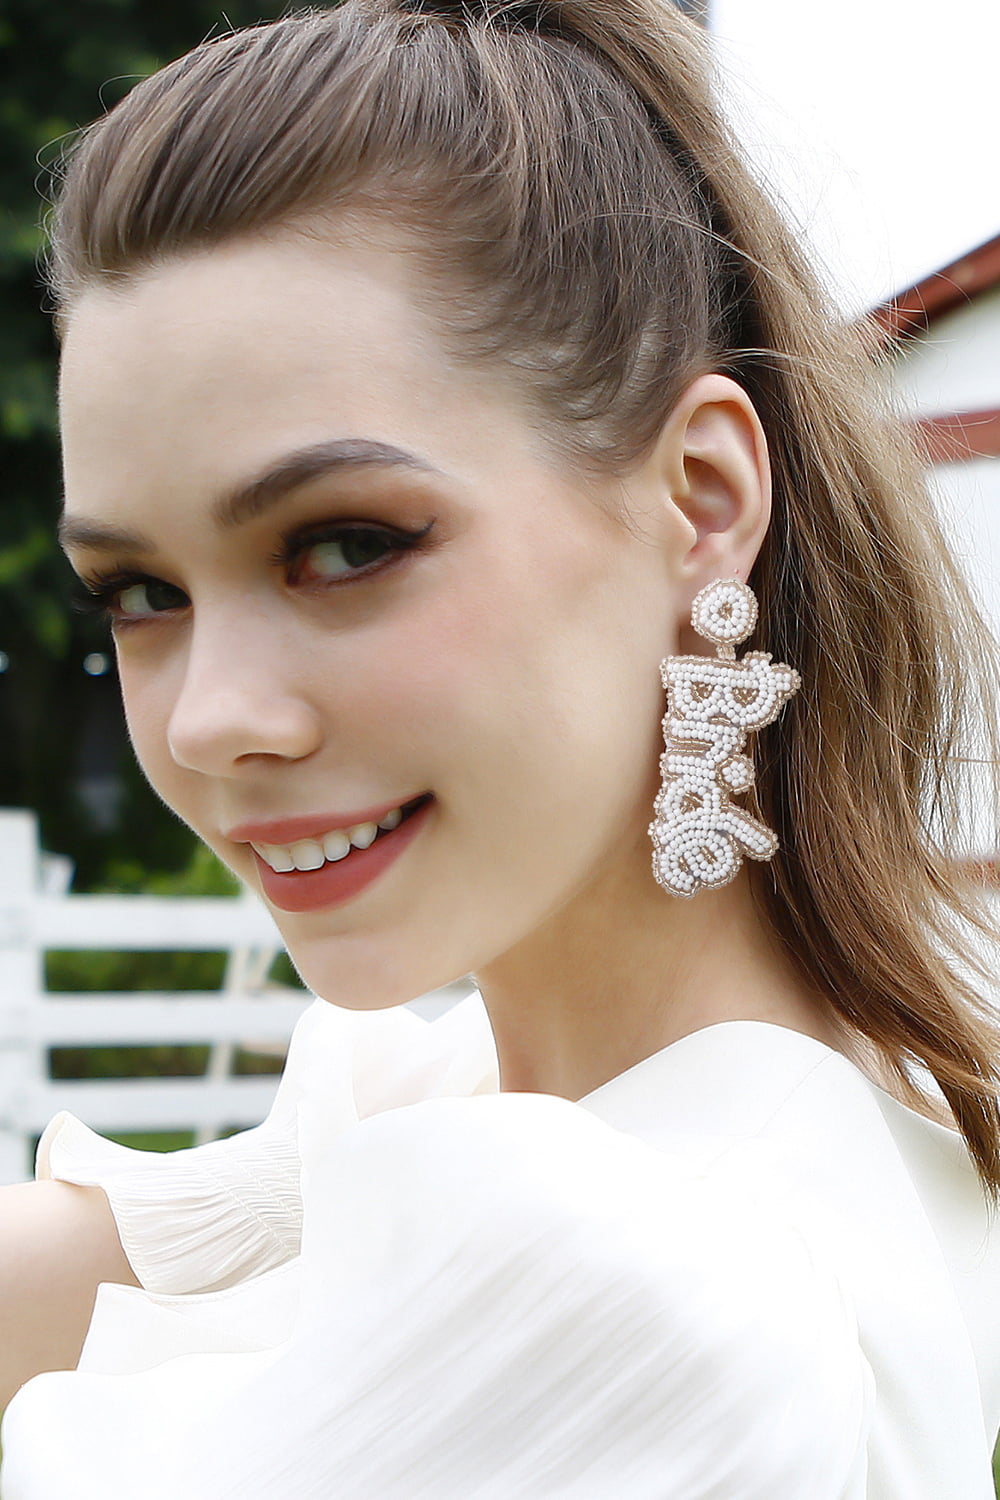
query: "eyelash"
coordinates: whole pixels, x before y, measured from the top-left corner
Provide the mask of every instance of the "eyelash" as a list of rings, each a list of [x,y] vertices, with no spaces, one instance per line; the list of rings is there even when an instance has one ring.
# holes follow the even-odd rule
[[[391,553],[400,554],[416,549],[426,537],[434,524],[433,519],[417,531],[358,522],[323,525],[295,533],[284,539],[281,546],[272,556],[271,562],[290,570],[311,549],[325,542],[336,542],[352,535],[376,536],[386,543]],[[386,563],[379,561],[372,565],[366,565],[353,570],[347,577],[367,576],[370,572],[379,571]]]
[[[297,563],[313,548],[324,543],[342,541],[351,536],[375,536],[385,543],[387,550],[385,557],[351,570],[341,578],[331,577],[321,581],[321,587],[337,587],[382,571],[401,555],[418,549],[436,523],[433,519],[417,530],[356,522],[324,525],[290,534],[269,558],[270,562],[292,573]],[[74,608],[82,613],[103,617],[118,625],[137,624],[169,611],[154,611],[150,615],[131,617],[116,614],[115,602],[126,589],[139,585],[163,582],[152,575],[133,570],[122,569],[106,574],[93,574],[82,578],[86,593],[73,600]]]

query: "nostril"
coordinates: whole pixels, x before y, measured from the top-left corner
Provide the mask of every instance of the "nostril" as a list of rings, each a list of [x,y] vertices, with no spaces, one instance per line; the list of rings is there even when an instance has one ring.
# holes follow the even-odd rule
[[[266,757],[281,760],[300,760],[312,754],[322,742],[322,725],[308,701],[291,695],[240,689],[239,683],[231,682],[228,686],[197,689],[192,685],[177,702],[168,727],[167,742],[176,764],[207,774],[228,774],[244,764]]]

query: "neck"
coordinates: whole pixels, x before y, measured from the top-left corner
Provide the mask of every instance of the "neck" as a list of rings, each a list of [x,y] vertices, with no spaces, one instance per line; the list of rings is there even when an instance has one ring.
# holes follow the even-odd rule
[[[550,1093],[576,1100],[684,1035],[721,1021],[750,1018],[785,1025],[846,1051],[844,1034],[822,1001],[809,990],[755,906],[748,872],[744,869],[731,885],[684,899],[668,896],[653,880],[648,852],[638,844],[510,951],[480,969],[475,976],[490,1015],[500,1061],[501,1086],[504,1090]]]

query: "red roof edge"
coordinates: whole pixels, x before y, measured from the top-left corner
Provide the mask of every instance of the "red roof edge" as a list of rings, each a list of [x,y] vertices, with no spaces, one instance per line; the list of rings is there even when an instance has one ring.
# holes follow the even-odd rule
[[[934,464],[965,462],[981,457],[1000,458],[1000,407],[974,411],[949,413],[915,419],[913,424],[914,434],[928,462]]]
[[[1000,860],[996,856],[984,855],[970,859],[964,858],[954,861],[958,874],[964,874],[974,885],[984,885],[992,890],[1000,889]]]
[[[948,265],[873,309],[869,317],[883,331],[887,341],[899,341],[927,329],[931,323],[957,306],[1000,284],[1000,233]]]

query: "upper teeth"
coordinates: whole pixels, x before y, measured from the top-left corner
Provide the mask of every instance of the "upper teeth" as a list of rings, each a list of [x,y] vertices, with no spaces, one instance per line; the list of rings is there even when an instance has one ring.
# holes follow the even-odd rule
[[[351,848],[366,849],[374,842],[379,829],[393,830],[402,820],[402,809],[398,807],[393,809],[377,822],[367,821],[346,829],[332,831],[319,839],[304,839],[284,846],[253,843],[252,847],[275,872],[284,873],[292,870],[307,871],[318,869],[327,861],[338,861],[346,856]]]

